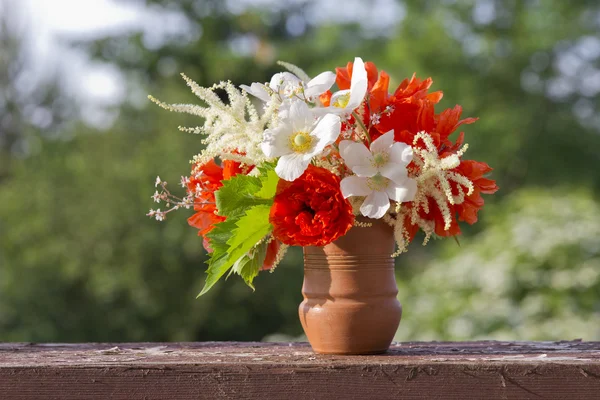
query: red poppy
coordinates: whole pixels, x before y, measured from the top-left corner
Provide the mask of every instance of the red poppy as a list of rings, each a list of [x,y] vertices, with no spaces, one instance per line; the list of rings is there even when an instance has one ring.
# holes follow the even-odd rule
[[[393,129],[395,133],[395,140],[401,142],[411,145],[415,135],[421,131],[425,131],[431,134],[435,137],[435,116],[434,107],[441,99],[443,95],[441,91],[430,93],[428,91],[433,82],[430,77],[422,81],[414,75],[410,80],[406,79],[401,83],[392,96],[388,97],[386,106],[388,111],[381,114],[379,123],[376,127],[382,134]]]
[[[471,124],[477,121],[479,118],[466,118],[461,120],[459,119],[462,113],[462,107],[457,104],[454,108],[445,110],[435,117],[435,126],[432,130],[436,132],[439,136],[442,145],[450,147],[452,144],[448,138],[460,125],[467,124]],[[460,146],[462,146],[462,140],[460,140]]]
[[[216,214],[217,212],[214,193],[222,186],[222,180],[229,179],[242,171],[240,162],[227,160],[223,162],[223,167],[216,164],[214,160],[211,160],[207,163],[194,169],[195,173],[190,177],[187,186],[188,194],[193,194],[195,198],[194,206],[195,214],[188,218],[188,224],[200,230],[197,235],[204,236],[214,228],[214,225],[225,220],[225,218]]]
[[[462,160],[460,165],[454,170],[467,178],[474,184],[474,192],[469,196],[467,196],[464,202],[455,206],[460,221],[464,221],[472,225],[477,221],[477,213],[484,205],[484,201],[481,194],[493,194],[499,189],[495,181],[484,177],[485,174],[493,170],[487,163],[470,160]]]
[[[340,189],[340,178],[325,169],[310,165],[301,177],[291,182],[280,179],[270,216],[270,221],[274,227],[274,236],[282,242],[289,245],[304,246],[322,246],[332,242],[347,232],[353,225],[354,217],[350,203],[343,196]]]
[[[213,159],[207,163],[194,169],[195,173],[191,175],[187,184],[188,195],[194,195],[194,209],[196,213],[188,218],[188,224],[198,229],[198,236],[204,236],[214,228],[214,225],[225,220],[225,218],[216,214],[216,209],[214,192],[222,186],[223,174],[223,168],[215,163]]]

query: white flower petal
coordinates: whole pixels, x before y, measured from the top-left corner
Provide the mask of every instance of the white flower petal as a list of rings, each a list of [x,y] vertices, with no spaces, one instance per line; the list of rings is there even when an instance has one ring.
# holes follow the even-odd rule
[[[396,185],[392,182],[386,189],[389,198],[397,202],[405,202],[414,200],[417,190],[417,183],[415,179],[408,178],[400,185]]]
[[[287,72],[282,72],[274,74],[270,81],[269,86],[272,90],[277,92],[281,86],[290,85],[299,85],[301,81],[300,79],[291,73]]]
[[[344,89],[346,90],[341,90],[336,92],[332,94],[330,101],[331,106],[327,108],[330,108],[336,110],[340,112],[346,109],[344,108],[332,106],[342,97],[349,96],[350,94],[350,89]]]
[[[351,81],[350,94],[350,99],[346,107],[347,112],[351,112],[361,104],[365,96],[367,91],[368,85],[367,73],[362,58],[356,57],[353,64],[353,68]]]
[[[341,131],[341,121],[339,115],[328,114],[321,118],[311,133],[311,136],[316,137],[317,141],[312,151],[307,154],[311,157],[321,153],[325,147],[335,142]]]
[[[278,115],[281,120],[285,121],[289,121],[289,116],[290,108],[292,103],[293,102],[288,99],[284,99],[281,103],[279,107]],[[280,100],[276,97],[274,97],[273,100]]]
[[[261,144],[261,148],[266,157],[272,158],[279,157],[283,155],[291,153],[291,150],[289,146],[289,140],[292,132],[284,127],[277,127],[279,128],[265,130],[263,142]]]
[[[336,78],[336,74],[330,71],[326,71],[318,75],[308,82],[306,86],[305,93],[306,97],[310,98],[314,96],[317,96],[325,92],[330,89],[335,82]]]
[[[356,173],[354,170],[355,167],[362,166],[366,166],[370,165],[371,153],[363,143],[356,142],[348,140],[342,140],[339,145],[339,150],[340,154],[344,161],[346,165]]]
[[[395,142],[392,146],[389,152],[390,156],[390,162],[407,166],[412,160],[413,158],[413,152],[412,147],[404,143],[400,142]]]
[[[287,116],[289,120],[285,122],[290,124],[292,132],[305,131],[309,130],[312,126],[314,121],[314,117],[309,108],[307,104],[303,101],[298,99],[291,102]]]
[[[363,177],[372,177],[376,175],[378,171],[376,167],[370,164],[364,164],[366,165],[361,165],[353,167],[352,170],[356,175]]]
[[[396,184],[402,184],[407,178],[408,173],[405,165],[388,162],[385,166],[380,167],[379,171],[381,175],[391,180]]]
[[[263,84],[255,82],[250,86],[244,85],[240,85],[240,88],[252,95],[256,97],[265,102],[270,102],[271,98],[266,89],[264,84]]]
[[[300,177],[307,168],[310,162],[310,158],[303,157],[302,154],[293,153],[284,155],[280,158],[275,169],[278,176],[283,179],[288,181],[292,181]]]
[[[345,178],[340,182],[340,189],[345,199],[352,196],[367,196],[373,191],[368,186],[367,182],[367,178],[358,177],[353,175]]]
[[[370,148],[371,152],[376,153],[384,152],[389,153],[391,147],[394,143],[394,130],[391,130],[381,136],[371,143]]]
[[[360,210],[363,216],[371,218],[376,219],[382,218],[390,207],[390,202],[387,193],[378,191],[374,191],[370,194],[369,194],[361,206]]]

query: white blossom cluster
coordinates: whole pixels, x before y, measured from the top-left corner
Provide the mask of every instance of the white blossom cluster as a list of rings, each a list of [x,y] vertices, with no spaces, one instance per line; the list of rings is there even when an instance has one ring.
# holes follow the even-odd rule
[[[204,135],[203,142],[207,147],[192,160],[194,164],[203,164],[218,156],[223,160],[232,159],[251,165],[257,165],[263,163],[266,159],[260,148],[264,130],[276,117],[277,104],[273,102],[266,107],[260,115],[244,91],[240,91],[230,82],[222,82],[210,88],[201,87],[182,73],[183,78],[196,96],[205,103],[206,106],[186,104],[166,104],[150,96],[150,100],[167,110],[192,114],[204,118],[204,125],[193,127],[179,127],[183,131]],[[228,94],[228,103],[223,102],[215,91],[222,88]]]

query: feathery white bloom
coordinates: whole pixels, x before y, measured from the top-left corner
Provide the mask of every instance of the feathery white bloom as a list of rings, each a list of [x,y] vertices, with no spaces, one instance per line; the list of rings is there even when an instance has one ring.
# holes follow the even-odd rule
[[[264,139],[261,146],[264,153],[268,158],[280,157],[275,170],[280,178],[290,181],[297,179],[305,171],[313,157],[321,153],[325,147],[335,142],[340,133],[341,123],[339,116],[331,114],[326,115],[315,122],[315,116],[304,101],[297,100],[292,102],[284,120],[279,125],[264,132]]]
[[[360,57],[356,57],[354,61],[350,89],[341,90],[333,94],[331,98],[329,107],[324,107],[319,109],[319,113],[333,113],[343,115],[349,115],[358,107],[359,107],[367,93],[368,85],[367,73],[363,61]]]
[[[412,161],[413,153],[412,148],[404,143],[394,142],[394,134],[393,130],[383,135],[372,143],[369,150],[364,144],[345,140],[340,143],[340,153],[346,164],[356,175],[344,178],[340,184],[342,192],[345,198],[352,196],[367,196],[360,209],[363,216],[379,219],[386,213],[390,206],[390,199],[399,203],[412,200],[416,194],[417,188],[416,180],[408,177],[406,166]]]
[[[205,135],[203,142],[207,147],[191,161],[195,164],[202,165],[217,156],[224,160],[234,159],[240,162],[251,165],[258,165],[266,160],[260,146],[262,141],[264,129],[271,123],[276,114],[278,105],[274,103],[268,103],[260,116],[245,92],[239,90],[230,82],[222,82],[209,88],[205,88],[200,86],[188,77],[182,74],[183,78],[194,94],[202,100],[203,105],[180,104],[166,104],[150,96],[149,98],[160,106],[171,111],[188,113],[203,118],[203,125],[195,127],[179,127],[183,131]],[[215,91],[223,89],[226,93],[229,101],[224,102]]]
[[[422,141],[426,148],[415,147],[415,162],[421,171],[418,177],[419,189],[412,209],[411,222],[420,226],[426,232],[426,241],[434,229],[428,230],[426,223],[419,215],[420,209],[429,214],[429,197],[435,201],[444,219],[445,224],[444,229],[449,231],[452,221],[452,215],[449,205],[461,204],[474,192],[474,185],[467,177],[453,170],[460,165],[460,159],[468,148],[466,144],[456,153],[441,158],[430,134],[421,130],[414,138],[414,144]],[[455,183],[455,194],[452,189],[451,182]]]

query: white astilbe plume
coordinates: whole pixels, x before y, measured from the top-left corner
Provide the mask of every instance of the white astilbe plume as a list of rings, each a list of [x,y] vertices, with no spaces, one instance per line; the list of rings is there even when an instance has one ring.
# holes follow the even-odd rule
[[[392,256],[396,256],[407,251],[410,240],[410,236],[404,222],[409,219],[411,224],[417,225],[425,234],[423,245],[426,245],[435,232],[435,223],[433,219],[422,218],[419,211],[423,210],[428,215],[430,211],[429,198],[433,199],[443,216],[445,224],[444,229],[449,231],[452,221],[450,205],[457,205],[463,203],[467,197],[473,193],[474,185],[469,179],[453,170],[460,165],[460,159],[467,149],[467,144],[454,154],[441,158],[431,136],[426,131],[421,131],[415,137],[413,143],[413,161],[419,168],[419,175],[415,178],[417,182],[417,192],[410,208],[402,207],[401,203],[397,203],[393,214],[385,214],[382,220],[392,227],[398,248]],[[452,193],[451,182],[456,183],[457,194]],[[416,146],[420,140],[425,144],[425,149]]]
[[[444,229],[449,231],[452,221],[452,216],[449,205],[455,205],[463,203],[466,197],[472,194],[474,189],[473,183],[466,177],[452,170],[459,166],[461,157],[469,146],[464,145],[457,153],[441,158],[431,136],[427,132],[421,131],[415,137],[413,142],[414,162],[420,168],[420,173],[417,178],[418,190],[413,202],[410,218],[412,223],[419,225],[426,235],[424,245],[434,232],[434,223],[420,217],[419,213],[421,209],[428,215],[430,211],[428,198],[432,198],[441,211],[445,224]],[[459,194],[454,195],[449,182],[455,182]],[[415,146],[420,140],[424,143],[425,149]]]
[[[204,118],[203,125],[195,127],[178,127],[182,131],[205,135],[202,142],[207,146],[202,152],[193,158],[192,163],[202,165],[217,156],[224,160],[229,159],[252,165],[256,165],[265,161],[265,156],[260,147],[264,130],[276,116],[277,104],[269,104],[260,116],[245,92],[239,90],[229,81],[220,83],[208,88],[202,87],[184,74],[180,74],[192,91],[206,105],[178,104],[168,104],[149,96],[149,100],[170,111],[192,114]],[[214,92],[219,89],[224,89],[229,100],[227,104]]]

